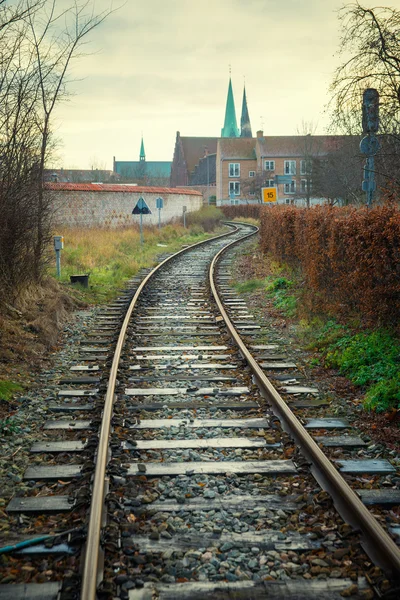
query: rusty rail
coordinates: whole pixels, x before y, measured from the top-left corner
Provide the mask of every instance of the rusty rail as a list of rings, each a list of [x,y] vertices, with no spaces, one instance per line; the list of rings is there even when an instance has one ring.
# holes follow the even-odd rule
[[[115,387],[120,358],[131,316],[142,290],[157,271],[163,267],[166,263],[187,251],[211,241],[225,237],[237,232],[238,228],[231,224],[234,230],[199,242],[181,250],[167,258],[153,269],[140,284],[129,306],[123,322],[116,346],[109,377],[107,392],[105,398],[102,422],[99,437],[99,443],[92,492],[92,496],[82,575],[81,600],[95,600],[97,587],[100,582],[99,563],[99,554],[101,543],[101,532],[104,513],[104,502],[106,490],[106,469],[108,462],[108,446],[113,405],[115,400]]]
[[[344,520],[361,533],[361,542],[364,549],[374,563],[380,566],[395,577],[400,578],[400,549],[372,515],[354,491],[353,491],[290,409],[268,379],[242,340],[225,310],[217,291],[215,279],[217,262],[224,252],[240,241],[236,240],[220,250],[211,263],[209,275],[211,289],[218,307],[231,336],[250,368],[263,396],[272,404],[274,411],[279,417],[285,430],[292,435],[304,455],[311,464],[312,473],[318,482],[331,496],[338,511]]]

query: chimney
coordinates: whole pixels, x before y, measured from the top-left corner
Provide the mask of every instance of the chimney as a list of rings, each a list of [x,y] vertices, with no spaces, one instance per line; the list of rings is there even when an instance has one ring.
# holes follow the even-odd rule
[[[257,132],[257,138],[263,138],[264,136],[263,132],[264,131],[260,130],[258,131]]]

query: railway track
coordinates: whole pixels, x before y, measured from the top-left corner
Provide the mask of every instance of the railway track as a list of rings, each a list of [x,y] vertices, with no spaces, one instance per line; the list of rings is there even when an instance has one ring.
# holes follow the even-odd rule
[[[29,449],[36,459],[23,476],[33,493],[12,499],[7,508],[17,527],[31,525],[36,544],[11,551],[17,574],[14,585],[0,585],[0,598],[105,598],[148,599],[201,598],[340,598],[347,595],[355,598],[396,597],[396,582],[400,569],[400,552],[392,537],[396,535],[396,517],[389,510],[399,503],[398,490],[381,486],[396,470],[387,460],[358,458],[366,443],[351,431],[349,422],[330,416],[316,386],[306,382],[295,360],[269,338],[228,283],[232,277],[232,256],[229,252],[211,259],[233,239],[238,242],[253,229],[243,224],[229,236],[195,247],[166,262],[98,315],[97,322],[81,345],[78,358],[61,381],[56,402],[48,406],[54,417],[44,423],[43,439]],[[357,472],[374,478],[373,489],[355,489]],[[41,583],[30,583],[30,574],[39,570],[45,573]],[[37,543],[42,534],[48,535],[51,523],[59,534]],[[43,571],[48,555],[53,555],[51,574]],[[383,566],[388,578],[374,565]],[[86,527],[89,502],[91,519]]]

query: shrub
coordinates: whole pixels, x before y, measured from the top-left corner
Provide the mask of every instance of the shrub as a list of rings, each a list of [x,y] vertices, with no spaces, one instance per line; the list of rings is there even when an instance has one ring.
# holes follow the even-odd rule
[[[293,207],[279,206],[271,208],[261,207],[261,249],[274,259],[300,271],[303,277],[315,310],[347,316],[357,314],[369,325],[382,326],[397,326],[400,307],[400,209],[392,205],[385,205],[369,210],[362,208],[334,208],[321,205],[310,210]]]
[[[187,213],[186,218],[186,223],[189,228],[196,227],[206,232],[211,232],[215,230],[219,225],[224,216],[222,211],[214,206],[210,205],[203,207],[198,211]]]
[[[233,219],[242,217],[254,219],[258,220],[260,217],[260,210],[262,206],[258,204],[251,204],[247,205],[225,205],[220,207],[226,219]]]

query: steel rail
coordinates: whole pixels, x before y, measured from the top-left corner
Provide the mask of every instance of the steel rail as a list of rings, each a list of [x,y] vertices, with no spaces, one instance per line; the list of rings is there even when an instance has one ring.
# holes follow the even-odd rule
[[[358,496],[351,488],[290,409],[278,392],[273,386],[242,340],[229,317],[218,294],[215,278],[216,274],[216,266],[223,253],[246,238],[241,238],[221,249],[214,258],[210,266],[209,275],[209,281],[214,298],[231,336],[250,368],[263,396],[272,404],[274,412],[278,414],[285,430],[292,435],[299,446],[303,454],[311,464],[311,471],[318,482],[331,496],[338,511],[343,519],[362,534],[362,546],[373,562],[398,579],[400,575],[400,549],[369,511]]]
[[[104,507],[105,487],[105,475],[108,462],[108,445],[110,433],[112,411],[115,399],[115,388],[120,358],[131,316],[142,290],[158,270],[176,257],[197,247],[233,234],[238,232],[239,228],[232,223],[228,223],[234,230],[197,243],[183,249],[168,257],[153,269],[140,284],[134,295],[128,308],[122,325],[116,346],[109,377],[107,390],[104,403],[103,416],[100,430],[98,452],[96,458],[96,464],[92,490],[92,497],[89,516],[89,523],[85,548],[85,555],[82,575],[81,600],[95,600],[97,587],[100,581],[98,581],[99,551],[101,539],[102,520]]]

